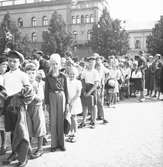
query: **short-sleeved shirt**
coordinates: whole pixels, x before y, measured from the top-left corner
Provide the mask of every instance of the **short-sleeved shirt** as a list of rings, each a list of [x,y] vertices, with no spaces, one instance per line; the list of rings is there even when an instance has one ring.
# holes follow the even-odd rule
[[[83,79],[85,79],[85,83],[94,84],[96,83],[94,82],[99,82],[100,80],[100,78],[97,70],[95,69],[91,69],[93,70],[87,70],[83,73],[82,78]]]
[[[20,70],[20,69],[16,69],[18,70],[12,71],[7,72],[4,76],[4,86],[7,92],[7,95],[10,96],[11,96],[20,92],[22,89],[24,85],[30,85],[29,80],[27,74]]]

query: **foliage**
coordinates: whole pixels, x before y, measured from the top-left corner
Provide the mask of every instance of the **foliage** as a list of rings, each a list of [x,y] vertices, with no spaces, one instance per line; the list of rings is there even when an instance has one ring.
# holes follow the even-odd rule
[[[154,55],[154,54],[158,53],[162,55],[163,55],[163,18],[162,16],[156,25],[155,23],[155,27],[152,30],[152,34],[147,37],[147,46],[148,52]]]
[[[12,19],[9,13],[5,14],[0,26],[0,53],[4,52],[6,48],[14,49],[20,52],[26,56],[29,52],[30,50],[29,41],[27,37],[26,36],[22,37],[20,32],[16,25],[16,24]]]
[[[71,48],[72,41],[72,37],[70,33],[67,33],[66,29],[66,25],[61,15],[60,15],[55,11],[52,15],[51,19],[49,24],[48,31],[44,31],[42,35],[43,39],[42,50],[44,53],[49,55],[53,53],[59,53],[62,57],[66,51],[70,46]]]
[[[129,48],[128,39],[128,33],[123,29],[122,28],[120,24],[121,24],[121,21],[117,19],[113,20],[110,16],[109,11],[108,13],[107,9],[104,9],[103,12],[102,16],[100,18],[99,22],[94,24],[92,30],[92,34],[91,39],[89,43],[93,51],[96,52],[105,57],[107,57],[111,55],[122,55],[126,53]]]

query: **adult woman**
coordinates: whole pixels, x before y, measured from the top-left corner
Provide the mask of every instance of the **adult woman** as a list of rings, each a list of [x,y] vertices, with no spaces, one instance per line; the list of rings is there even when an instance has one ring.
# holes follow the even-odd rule
[[[64,119],[65,103],[67,108],[68,104],[68,99],[67,80],[65,76],[65,75],[60,72],[61,63],[61,59],[59,54],[52,54],[50,57],[50,68],[49,73],[46,78],[45,81],[45,103],[48,107],[50,118],[51,141],[51,150],[52,152],[56,151],[57,148],[59,148],[63,151],[65,151],[64,140]]]

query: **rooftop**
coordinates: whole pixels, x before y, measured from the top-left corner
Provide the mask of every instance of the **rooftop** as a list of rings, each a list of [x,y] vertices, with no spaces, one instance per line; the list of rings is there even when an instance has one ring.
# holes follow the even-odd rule
[[[45,3],[43,4],[51,2],[52,3],[58,3],[56,4],[61,3],[70,2],[70,0],[0,0],[0,7],[12,6],[17,5],[29,4],[38,3],[36,4]]]

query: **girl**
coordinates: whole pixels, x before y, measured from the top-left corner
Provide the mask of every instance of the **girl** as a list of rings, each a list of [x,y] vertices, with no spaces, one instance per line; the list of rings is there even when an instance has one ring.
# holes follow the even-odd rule
[[[71,133],[67,141],[71,142],[75,142],[76,141],[75,137],[76,139],[77,125],[77,114],[83,113],[82,112],[82,108],[80,96],[82,87],[81,81],[80,81],[76,79],[78,72],[76,68],[75,67],[71,67],[71,69],[69,71],[68,88],[69,97],[69,101],[71,117],[71,124],[70,129]]]
[[[45,81],[45,104],[47,105],[47,109],[49,112],[50,125],[51,135],[51,150],[52,152],[56,151],[57,147],[61,149],[61,151],[65,151],[64,134],[64,118],[65,104],[68,111],[68,97],[67,80],[64,74],[60,72],[61,64],[61,58],[59,54],[52,54],[49,61],[50,63],[50,67],[49,74],[46,76]]]

